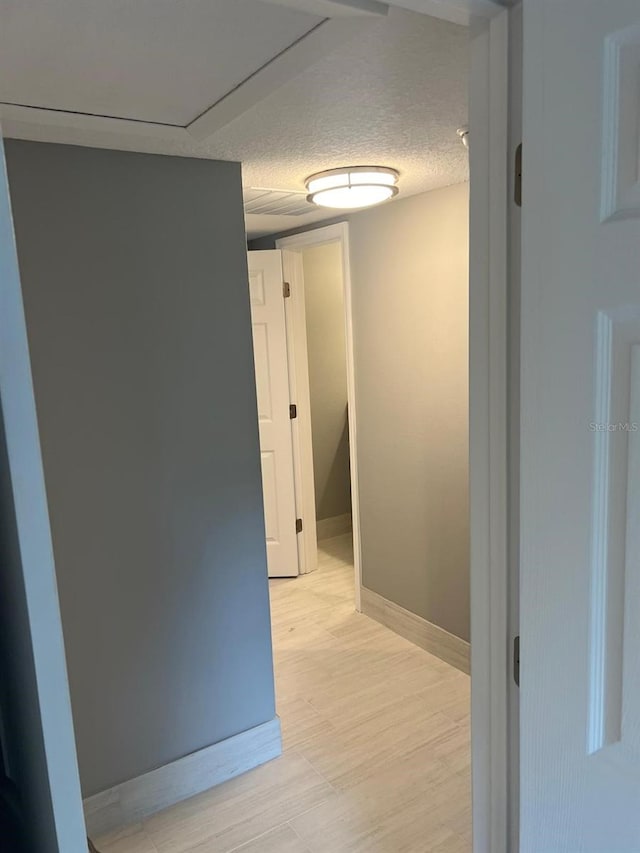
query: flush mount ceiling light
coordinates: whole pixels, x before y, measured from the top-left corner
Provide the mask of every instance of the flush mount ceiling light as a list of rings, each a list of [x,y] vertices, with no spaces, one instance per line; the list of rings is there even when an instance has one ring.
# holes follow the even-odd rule
[[[305,184],[308,192],[307,200],[319,206],[344,209],[365,207],[375,205],[394,197],[398,192],[397,182],[400,174],[393,168],[374,166],[355,166],[328,170],[316,173],[306,179]]]

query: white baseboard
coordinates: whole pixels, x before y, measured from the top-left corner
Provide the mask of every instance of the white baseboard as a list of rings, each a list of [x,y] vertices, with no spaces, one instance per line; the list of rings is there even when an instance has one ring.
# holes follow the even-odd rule
[[[95,837],[137,822],[160,810],[233,778],[279,756],[282,751],[280,720],[276,718],[247,731],[191,754],[84,800],[84,810],[88,835]]]
[[[470,644],[436,625],[416,615],[365,587],[361,587],[362,612],[373,619],[449,664],[466,673],[470,674]]]
[[[341,515],[319,520],[316,521],[317,531],[317,537],[318,541],[329,539],[352,531],[352,519],[351,512]]]

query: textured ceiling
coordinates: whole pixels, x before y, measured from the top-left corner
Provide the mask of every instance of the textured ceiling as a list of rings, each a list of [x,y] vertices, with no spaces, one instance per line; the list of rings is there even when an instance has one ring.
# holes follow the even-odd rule
[[[361,34],[322,59],[203,142],[191,138],[149,137],[114,134],[57,127],[40,127],[12,121],[7,129],[12,136],[151,152],[242,161],[244,186],[301,191],[305,177],[316,171],[348,164],[389,165],[401,171],[399,200],[408,195],[468,180],[468,155],[456,135],[456,129],[467,122],[468,50],[468,29],[405,10],[391,9],[389,16],[367,23]],[[312,208],[309,216],[246,216],[249,236],[273,233],[335,216],[336,211]],[[268,11],[278,7],[263,4]]]
[[[220,132],[211,140],[219,156],[226,158],[235,152],[243,162],[244,185],[303,190],[304,178],[313,172],[349,164],[388,165],[400,170],[400,194],[397,198],[468,180],[468,155],[455,130],[468,122],[468,29],[404,10],[391,10],[389,17],[372,23],[362,35],[302,74]],[[252,236],[300,226],[304,222],[333,217],[340,211],[319,210],[307,218],[247,217],[247,227]]]
[[[309,14],[253,0],[134,0],[0,0],[0,102],[185,126],[285,48],[315,27],[322,19]]]

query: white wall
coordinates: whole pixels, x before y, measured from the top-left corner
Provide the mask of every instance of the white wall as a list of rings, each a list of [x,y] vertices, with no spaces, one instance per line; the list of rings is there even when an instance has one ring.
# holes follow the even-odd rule
[[[340,244],[334,243],[308,248],[303,253],[303,263],[313,446],[316,507],[316,515],[319,520],[347,514],[351,511],[347,401],[346,353],[341,248]]]

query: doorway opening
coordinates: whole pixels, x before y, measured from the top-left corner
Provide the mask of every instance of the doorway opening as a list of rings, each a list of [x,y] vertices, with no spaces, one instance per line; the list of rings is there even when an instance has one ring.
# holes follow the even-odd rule
[[[395,821],[388,842],[401,846],[417,828],[431,841],[467,851],[471,843],[470,754],[468,455],[468,183],[464,183],[351,214],[349,220],[273,239],[270,246],[248,254],[255,300],[263,297],[254,284],[271,256],[281,261],[285,288],[279,304],[286,319],[287,355],[296,417],[287,425],[292,431],[296,512],[304,521],[297,539],[304,566],[285,580],[276,568],[270,582],[277,708],[282,724],[284,748],[306,759],[328,782],[349,794],[339,798],[346,819],[353,819],[351,796],[373,799],[384,819]],[[407,810],[412,784],[435,797],[434,813]],[[259,305],[253,316],[256,360],[264,350]],[[311,526],[305,522],[305,491],[311,489],[315,509]],[[376,824],[377,816],[371,815],[353,830],[352,840]],[[270,406],[262,406],[261,435],[273,419]],[[267,485],[273,458],[265,444],[262,449]],[[272,522],[270,546],[275,557],[278,531]],[[391,779],[396,795],[379,796]],[[256,363],[258,386],[267,378]],[[415,760],[415,775],[402,770]],[[295,831],[310,832],[302,819]]]
[[[342,246],[340,242],[330,242],[302,249],[302,256],[307,342],[313,460],[313,473],[316,509],[316,527],[318,546],[324,549],[332,539],[352,540],[352,510],[349,429],[349,412],[344,304],[344,288],[342,270]]]
[[[293,296],[297,303],[289,313],[287,330],[292,358],[303,363],[292,366],[296,375],[303,373],[300,384],[306,386],[301,398],[312,429],[300,434],[300,443],[310,442],[310,448],[300,447],[301,469],[297,490],[301,498],[313,488],[315,532],[313,524],[302,530],[302,548],[313,555],[314,547],[319,553],[308,561],[308,570],[318,561],[340,555],[353,566],[353,592],[349,595],[357,611],[361,611],[361,556],[354,349],[352,315],[352,290],[349,247],[349,224],[343,222],[276,239],[276,247],[283,252],[283,262],[295,292]]]
[[[467,772],[465,767],[456,771],[456,750],[450,751],[452,740],[449,729],[438,730],[438,721],[443,727],[456,722],[456,700],[450,697],[436,708],[425,701],[424,693],[433,689],[440,693],[441,682],[416,684],[413,672],[403,668],[408,661],[413,662],[422,657],[416,644],[399,646],[398,630],[392,637],[388,631],[380,634],[385,619],[400,621],[404,610],[412,614],[411,608],[423,598],[406,587],[401,594],[400,610],[389,606],[391,592],[385,596],[369,567],[375,564],[370,554],[397,573],[408,562],[404,558],[387,550],[389,542],[404,544],[406,537],[405,517],[423,493],[419,488],[405,488],[403,498],[395,501],[404,513],[394,527],[394,535],[376,539],[376,545],[367,545],[367,571],[364,588],[386,600],[369,598],[368,605],[373,611],[377,605],[378,621],[365,623],[359,615],[351,612],[339,615],[338,621],[331,601],[326,601],[326,590],[311,591],[300,586],[307,577],[320,576],[313,568],[300,544],[309,525],[315,525],[315,515],[297,515],[294,500],[292,513],[280,512],[282,495],[274,458],[282,455],[275,439],[273,447],[265,449],[263,456],[263,471],[271,468],[272,510],[267,519],[267,536],[271,551],[286,544],[290,554],[298,551],[298,570],[305,576],[273,583],[285,589],[303,589],[309,605],[312,600],[317,609],[314,616],[307,606],[299,608],[297,625],[288,625],[277,639],[288,653],[288,664],[296,670],[295,681],[309,691],[306,696],[279,687],[279,701],[290,702],[288,713],[280,709],[283,719],[289,714],[293,724],[288,727],[287,752],[295,751],[291,759],[289,779],[295,789],[295,796],[285,798],[288,805],[295,801],[296,815],[288,811],[283,819],[282,800],[273,796],[274,785],[270,786],[269,799],[276,801],[276,811],[284,825],[260,822],[260,838],[267,832],[276,834],[275,847],[280,851],[290,840],[296,847],[306,820],[314,820],[308,813],[317,806],[331,810],[330,800],[342,807],[332,796],[337,792],[352,791],[360,785],[358,803],[375,803],[374,816],[382,819],[390,830],[401,806],[416,804],[416,812],[403,813],[400,826],[416,828],[418,850],[425,844],[423,819],[426,805],[436,803],[438,794],[446,788],[437,772],[430,776],[428,788],[403,792],[403,799],[394,798],[392,811],[385,811],[389,805],[389,791],[396,791],[393,764],[402,764],[402,778],[411,777],[407,770],[412,755],[416,755],[416,772],[422,772],[426,763],[432,769],[445,771],[445,766],[459,776]],[[476,162],[482,166],[475,170],[472,208],[475,212],[475,261],[472,265],[474,279],[471,289],[474,301],[471,334],[473,375],[471,401],[475,426],[472,455],[475,451],[472,512],[475,534],[474,684],[478,684],[474,704],[475,775],[477,779],[475,805],[479,820],[474,822],[476,847],[501,853],[500,824],[507,800],[504,789],[504,725],[506,669],[505,640],[507,633],[504,619],[505,557],[505,436],[503,411],[505,403],[505,259],[506,253],[504,220],[506,168],[505,132],[506,124],[504,108],[508,77],[505,73],[505,56],[506,12],[501,12],[490,26],[473,28],[474,55],[471,78],[475,87],[474,108],[477,116],[472,121]],[[344,96],[344,85],[348,76],[343,71],[334,86],[328,87],[322,73],[318,75],[317,97],[300,97],[293,103],[304,120],[311,114],[316,120],[310,123],[314,138],[325,123],[319,118],[319,109],[324,102],[342,123],[347,115],[355,116],[354,139],[358,142],[368,138],[386,142],[386,135],[371,130],[372,117],[377,115],[386,121],[391,113],[393,135],[396,140],[403,131],[395,117],[400,106],[406,104],[413,117],[428,114],[421,100],[432,75],[419,73],[417,96],[408,98],[403,80],[395,97],[392,85],[400,77],[389,72],[388,38],[385,33],[380,50],[366,50],[362,64],[366,85],[363,97],[349,102]],[[243,142],[258,142],[270,163],[275,159],[273,152],[291,150],[291,122],[285,122],[271,100],[265,109],[283,131],[287,144],[277,145],[269,133],[265,121],[252,121],[248,130],[240,130],[239,137]],[[465,846],[464,823],[470,815],[446,813],[439,809],[430,844],[433,849]],[[291,396],[287,392],[287,384],[274,383],[259,402],[262,413],[290,418],[294,430],[296,418],[291,415]],[[378,411],[393,412],[399,429],[390,431],[400,449],[406,436],[406,423],[415,423],[410,406],[420,395],[404,394],[403,398]],[[370,87],[374,80],[369,59],[379,57],[387,62],[378,78],[383,86],[383,109],[371,109]],[[435,38],[427,45],[415,36],[418,24],[414,19],[408,27],[411,42],[420,56],[432,56],[437,45],[443,43],[443,38]],[[356,677],[373,660],[373,638],[381,639],[381,650],[376,652],[377,680],[373,683],[370,665],[365,679],[357,681]],[[401,143],[417,140],[422,149],[416,161],[421,162],[429,147],[422,132],[405,133]],[[367,537],[383,528],[381,521],[388,521],[388,514],[380,512],[369,517]],[[242,655],[245,639],[254,634],[250,623],[244,637],[239,630],[233,635],[234,643],[225,635],[226,645],[236,645]],[[250,709],[257,693],[253,679],[241,679],[248,705]],[[263,307],[268,308],[266,278],[261,283],[259,275],[252,284],[258,303],[262,286]],[[396,275],[388,280],[401,282],[401,286],[391,287],[390,291],[399,300],[406,298],[405,277]],[[422,731],[429,742],[423,751],[403,736],[410,729],[412,739]],[[193,137],[197,138],[211,119],[210,114],[193,121]],[[378,378],[382,371],[387,379],[401,375],[384,364],[374,377]],[[233,625],[234,614],[228,611],[219,621],[221,628]],[[329,826],[342,826],[345,822],[321,820],[318,825],[322,833]],[[253,381],[240,385],[241,393],[246,391],[245,401],[253,395]],[[232,528],[239,541],[243,538],[246,528],[243,505],[242,527]],[[249,76],[249,103],[256,92],[256,75]],[[246,366],[250,357],[249,346],[235,355]],[[384,341],[387,319],[376,328],[377,340]],[[186,140],[190,128],[170,126]],[[245,822],[249,808],[243,804],[238,810],[239,818]],[[242,594],[244,577],[240,567],[235,578]],[[446,789],[445,804],[456,799],[455,792]],[[246,149],[238,146],[237,159],[247,160]],[[248,838],[237,839],[226,846],[237,848]],[[329,59],[332,69],[341,72],[333,54]],[[406,691],[396,680],[400,677],[407,677],[412,686],[405,682]],[[339,652],[343,668],[338,672],[334,667]],[[364,117],[354,108],[358,103],[366,106]],[[309,148],[298,142],[296,149],[306,154]],[[431,486],[430,480],[420,477],[421,487]],[[375,423],[375,418],[363,418],[368,428]],[[397,51],[404,64],[409,52]],[[439,675],[448,672],[434,664],[434,671]],[[420,729],[426,711],[428,729]],[[286,530],[293,530],[294,536],[279,537]],[[287,404],[281,409],[276,403],[276,396]],[[226,98],[222,105],[223,115],[230,105]],[[336,851],[341,845],[328,843],[329,850]],[[386,385],[394,394],[397,389],[392,381]],[[301,636],[307,645],[302,655],[300,646]],[[238,467],[229,460],[228,470],[236,471]],[[388,704],[384,699],[390,689],[393,696]],[[280,85],[282,79],[277,75],[270,80]],[[276,283],[283,297],[283,280]],[[265,315],[263,326],[275,319]],[[376,391],[365,384],[359,386],[372,393]],[[267,434],[269,417],[265,417],[263,425]],[[373,823],[368,813],[366,832]],[[261,840],[257,840],[257,849],[265,850]],[[292,54],[284,53],[284,63],[288,62]],[[237,227],[238,247],[243,243]],[[238,762],[228,762],[237,772]],[[244,608],[250,619],[254,611]],[[423,623],[409,621],[412,628]],[[224,578],[231,574],[226,564]],[[408,794],[418,794],[419,803]],[[267,665],[260,670],[269,676]],[[347,59],[351,61],[352,51],[349,47]],[[384,771],[384,777],[376,776],[378,770]],[[291,737],[300,739],[297,744],[291,742]],[[374,463],[382,463],[372,453]],[[207,280],[208,293],[214,292]],[[367,313],[366,301],[360,307]],[[361,290],[366,300],[367,288]],[[252,473],[257,474],[257,460]],[[269,718],[268,722],[277,724],[277,720]],[[226,357],[222,352],[218,364]],[[374,464],[366,470],[376,471]],[[269,644],[265,633],[264,646]],[[407,192],[407,204],[412,199]],[[205,216],[208,230],[211,224]],[[368,273],[373,275],[373,263]],[[399,846],[390,843],[391,850]],[[375,239],[368,243],[374,248]],[[358,319],[353,328],[359,329]],[[232,480],[229,491],[235,488]],[[283,255],[279,261],[282,270]],[[312,678],[309,666],[314,668]]]
[[[509,666],[505,666],[504,638],[513,630],[507,623],[506,595],[508,571],[506,560],[506,407],[507,285],[505,224],[508,208],[507,76],[509,13],[501,12],[473,36],[471,55],[471,173],[469,250],[464,257],[469,266],[469,327],[464,337],[469,350],[469,470],[473,473],[468,491],[471,525],[471,578],[470,609],[473,613],[474,673],[473,691],[474,767],[473,845],[479,849],[506,851],[508,805],[516,803],[507,784],[508,762],[514,757],[508,742]],[[339,791],[350,789],[353,777],[334,776],[332,764],[358,763],[358,747],[375,763],[373,744],[380,742],[379,729],[371,728],[359,712],[365,705],[380,726],[387,720],[396,736],[404,727],[400,719],[388,720],[375,703],[393,683],[401,714],[419,714],[409,725],[414,749],[426,709],[450,718],[465,708],[457,723],[470,723],[468,694],[461,702],[454,689],[435,706],[412,700],[394,680],[401,671],[378,669],[379,682],[371,669],[365,686],[335,664],[341,641],[336,644],[336,631],[354,640],[351,648],[342,648],[342,660],[372,661],[373,645],[355,631],[353,624],[336,624],[310,612],[305,602],[283,595],[281,609],[298,624],[285,624],[273,610],[278,712],[282,720],[285,750],[302,750]],[[361,522],[361,608],[377,622],[412,641],[393,660],[411,660],[424,640],[450,659],[462,648],[449,642],[456,631],[436,632],[414,610],[421,597],[406,590],[403,605],[369,587],[378,583],[370,572],[371,554],[396,571],[406,563],[384,545],[404,541],[406,518],[400,518],[387,542],[370,534],[384,530],[385,514],[374,515],[371,526],[353,511],[354,523]],[[384,340],[394,313],[390,310],[375,329],[372,348],[362,348],[362,317],[369,313],[367,283],[403,255],[379,235],[362,238],[357,222],[374,211],[349,214],[349,264],[365,247],[375,255],[357,286],[358,311],[351,325],[357,335],[357,370]],[[435,791],[419,792],[418,799],[435,804],[445,831],[455,835],[443,841],[443,849],[470,850],[472,829],[469,799],[436,774],[430,780],[440,779]],[[290,283],[302,269],[298,253],[280,244],[280,239],[305,239],[303,227],[254,240],[250,248],[266,251],[280,246],[284,279]],[[397,396],[377,411],[396,412],[396,429],[388,432],[402,448],[420,388],[420,376],[410,371],[414,392]],[[446,733],[436,736],[438,755],[420,752],[419,773],[434,759],[436,768],[466,760],[454,773],[468,773],[469,747],[459,752],[457,739]],[[431,481],[406,466],[409,486],[395,502],[409,515]],[[387,287],[400,305],[413,292],[398,268],[387,271]],[[438,232],[439,217],[426,224],[414,210],[410,225],[423,224],[409,246],[412,251]],[[402,387],[394,354],[377,371],[393,392]],[[299,535],[299,571],[313,579],[317,551],[310,552]],[[301,591],[317,605],[320,591],[304,590],[306,576],[289,581],[272,581],[272,587]],[[394,800],[392,810],[403,827],[419,823],[426,815],[401,818],[402,804]],[[358,397],[379,392],[375,382],[358,380]],[[408,312],[416,329],[425,334],[425,312]],[[282,659],[292,665],[295,675],[283,688]],[[379,785],[386,790],[393,775],[390,761],[380,760],[387,778]],[[397,210],[415,200],[401,198],[377,210]],[[469,667],[469,644],[453,666]],[[446,813],[450,801],[466,804],[462,814]],[[383,812],[368,816],[361,831],[369,831]],[[377,465],[369,465],[355,481],[359,487]],[[296,312],[294,287],[291,300],[285,299],[285,313]],[[345,726],[354,739],[337,736]],[[444,420],[449,427],[461,421],[455,416]],[[434,697],[441,690],[433,682],[428,688]],[[295,443],[301,424],[292,421]],[[387,245],[386,258],[373,250]],[[312,692],[299,694],[296,681]],[[426,490],[442,498],[446,490]],[[399,335],[400,347],[412,337]],[[376,418],[365,420],[365,433]],[[295,371],[292,383],[299,384],[300,376]],[[370,761],[362,773],[370,776]],[[437,802],[441,790],[446,802]],[[358,686],[366,691],[358,698]],[[434,732],[428,726],[427,741]],[[359,616],[350,612],[351,623]],[[356,412],[362,424],[361,407]]]

